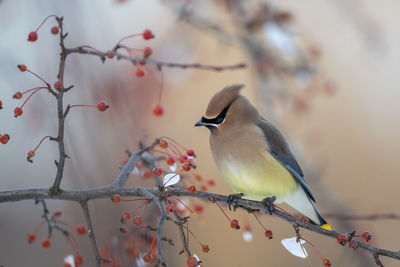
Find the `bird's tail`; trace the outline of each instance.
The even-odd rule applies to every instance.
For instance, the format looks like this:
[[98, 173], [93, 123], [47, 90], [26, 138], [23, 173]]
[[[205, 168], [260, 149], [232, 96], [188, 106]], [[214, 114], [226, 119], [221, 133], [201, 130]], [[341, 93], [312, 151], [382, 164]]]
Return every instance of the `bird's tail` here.
[[328, 230], [332, 230], [331, 226], [327, 223], [327, 222], [317, 210], [314, 206], [314, 209], [317, 215], [320, 222], [320, 224], [317, 223], [310, 219], [310, 223], [312, 223], [312, 224], [320, 226], [320, 227], [325, 229]]

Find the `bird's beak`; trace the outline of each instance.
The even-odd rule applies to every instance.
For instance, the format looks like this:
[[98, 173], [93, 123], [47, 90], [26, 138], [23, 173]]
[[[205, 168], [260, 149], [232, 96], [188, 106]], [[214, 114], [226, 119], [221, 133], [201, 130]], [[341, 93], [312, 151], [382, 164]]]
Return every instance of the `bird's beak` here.
[[197, 127], [201, 126], [205, 126], [206, 124], [202, 122], [202, 119], [201, 119], [197, 122], [196, 123], [194, 126]]

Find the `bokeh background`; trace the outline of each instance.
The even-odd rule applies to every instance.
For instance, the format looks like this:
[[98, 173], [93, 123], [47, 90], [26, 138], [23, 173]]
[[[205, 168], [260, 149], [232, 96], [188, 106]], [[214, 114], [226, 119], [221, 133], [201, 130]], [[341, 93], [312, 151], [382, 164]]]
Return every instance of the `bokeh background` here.
[[[209, 151], [207, 130], [194, 128], [193, 124], [201, 117], [211, 96], [222, 87], [234, 83], [245, 83], [247, 87], [243, 92], [260, 110], [263, 115], [275, 123], [288, 138], [317, 201], [317, 207], [324, 214], [358, 215], [365, 214], [400, 213], [399, 176], [400, 130], [399, 77], [400, 37], [398, 29], [400, 3], [394, 0], [372, 1], [350, 0], [327, 1], [307, 0], [302, 1], [154, 0], [50, 1], [2, 0], [0, 4], [0, 99], [5, 107], [0, 112], [0, 133], [9, 133], [11, 137], [9, 144], [0, 146], [0, 190], [50, 186], [55, 176], [54, 159], [58, 157], [55, 144], [46, 141], [37, 152], [33, 164], [26, 163], [26, 154], [46, 135], [56, 135], [57, 119], [54, 98], [43, 91], [38, 93], [26, 106], [22, 117], [15, 119], [11, 112], [20, 103], [10, 98], [15, 92], [38, 86], [39, 81], [16, 68], [16, 64], [25, 64], [52, 84], [56, 79], [59, 49], [57, 39], [48, 32], [55, 23], [52, 19], [40, 30], [38, 42], [28, 43], [26, 37], [49, 13], [65, 16], [66, 46], [90, 45], [104, 51], [111, 49], [121, 37], [149, 28], [157, 37], [149, 42], [139, 39], [128, 40], [126, 44], [139, 48], [149, 45], [154, 51], [153, 58], [171, 62], [226, 65], [244, 62], [249, 66], [242, 70], [218, 72], [189, 69], [163, 69], [164, 77], [162, 103], [166, 111], [162, 117], [153, 116], [152, 107], [157, 103], [161, 85], [161, 74], [151, 66], [145, 66], [146, 76], [142, 78], [135, 77], [135, 65], [113, 59], [102, 64], [99, 58], [82, 55], [72, 55], [67, 62], [65, 83], [76, 85], [65, 97], [65, 103], [93, 104], [105, 99], [111, 106], [107, 112], [100, 113], [93, 109], [75, 109], [69, 114], [66, 125], [67, 165], [62, 187], [74, 189], [101, 186], [112, 182], [117, 177], [125, 149], [136, 150], [144, 131], [149, 142], [162, 135], [170, 136], [196, 151], [199, 174], [216, 180], [216, 186], [207, 188], [212, 192], [229, 195], [231, 191], [219, 176]], [[215, 206], [207, 204], [204, 212], [191, 217], [191, 230], [212, 249], [205, 255], [194, 241], [190, 242], [191, 250], [199, 256], [205, 266], [308, 266], [307, 261], [290, 255], [280, 244], [281, 239], [295, 236], [291, 226], [273, 217], [261, 216], [263, 223], [274, 232], [274, 239], [267, 240], [253, 218], [242, 212], [228, 213], [251, 227], [253, 234], [252, 242], [243, 242], [242, 231], [233, 231]], [[65, 250], [65, 240], [59, 233], [54, 234], [52, 247], [45, 251], [38, 242], [28, 245], [26, 235], [40, 223], [41, 208], [30, 201], [0, 204], [0, 266], [62, 266]], [[330, 216], [330, 224], [340, 232], [370, 230], [374, 236], [372, 244], [395, 251], [399, 249], [399, 220], [345, 221]], [[314, 244], [323, 256], [330, 258], [335, 266], [375, 266], [371, 255], [338, 246], [335, 240], [322, 237], [303, 230], [303, 236]], [[91, 202], [98, 242], [104, 247], [117, 240], [120, 212], [130, 206], [116, 205], [107, 199]], [[64, 220], [76, 224], [85, 222], [78, 204], [59, 201], [47, 201], [50, 209], [62, 209]], [[165, 229], [166, 235], [175, 239], [175, 246], [166, 248], [167, 258], [172, 266], [185, 266], [185, 257], [178, 254], [181, 249], [176, 227], [170, 223]], [[85, 266], [95, 266], [88, 237], [78, 237], [79, 248], [85, 259]], [[322, 266], [321, 261], [311, 247], [307, 246], [312, 266]], [[128, 185], [152, 184], [133, 175]], [[399, 262], [384, 258], [384, 266], [398, 266]], [[39, 240], [47, 234], [42, 230]]]

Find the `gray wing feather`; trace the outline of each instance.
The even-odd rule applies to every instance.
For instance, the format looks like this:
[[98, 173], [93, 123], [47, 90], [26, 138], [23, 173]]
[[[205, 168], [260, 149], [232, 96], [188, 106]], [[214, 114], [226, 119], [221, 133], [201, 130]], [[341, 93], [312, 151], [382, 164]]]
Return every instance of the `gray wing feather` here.
[[304, 175], [301, 169], [294, 156], [290, 150], [288, 145], [284, 137], [276, 127], [271, 124], [263, 118], [260, 118], [256, 124], [262, 131], [270, 147], [270, 151], [273, 156], [291, 173], [296, 180], [302, 187], [305, 191], [310, 199], [315, 202], [315, 199], [312, 194], [310, 189], [304, 179]]

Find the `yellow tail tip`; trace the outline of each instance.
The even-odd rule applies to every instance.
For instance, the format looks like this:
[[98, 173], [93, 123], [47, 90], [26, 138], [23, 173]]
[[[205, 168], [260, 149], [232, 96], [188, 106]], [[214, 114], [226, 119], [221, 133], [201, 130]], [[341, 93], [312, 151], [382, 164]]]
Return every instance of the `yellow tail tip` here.
[[323, 228], [327, 230], [332, 230], [331, 226], [328, 224], [325, 224], [321, 225], [321, 228]]

